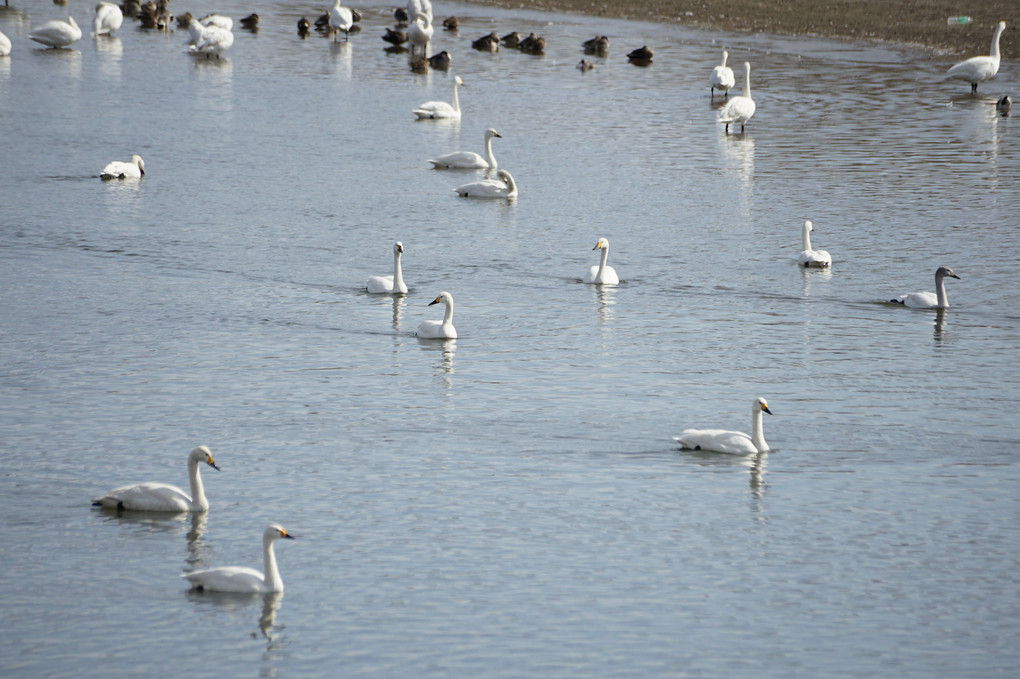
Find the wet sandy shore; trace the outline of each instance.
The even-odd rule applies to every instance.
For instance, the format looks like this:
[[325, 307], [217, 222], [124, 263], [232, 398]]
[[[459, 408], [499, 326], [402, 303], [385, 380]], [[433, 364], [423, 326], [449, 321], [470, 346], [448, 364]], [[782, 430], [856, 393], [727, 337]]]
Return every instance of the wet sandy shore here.
[[[510, 8], [523, 8], [621, 18], [675, 23], [716, 30], [784, 35], [813, 35], [841, 39], [887, 42], [919, 47], [935, 57], [987, 55], [996, 22], [1004, 19], [1008, 26], [1000, 41], [1004, 62], [1020, 59], [1020, 0], [857, 0], [616, 0], [609, 2], [594, 2], [590, 0], [470, 0], [475, 3]], [[947, 25], [948, 16], [969, 15], [974, 20], [968, 25]]]

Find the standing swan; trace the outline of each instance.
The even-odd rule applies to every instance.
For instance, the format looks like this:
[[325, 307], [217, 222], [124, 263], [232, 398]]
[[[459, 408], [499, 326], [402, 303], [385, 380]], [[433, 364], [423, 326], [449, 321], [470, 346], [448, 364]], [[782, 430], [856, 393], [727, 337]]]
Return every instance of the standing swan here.
[[802, 239], [803, 249], [798, 258], [799, 264], [806, 267], [815, 267], [822, 268], [831, 266], [831, 255], [826, 250], [812, 250], [810, 239], [810, 234], [813, 229], [813, 223], [808, 220], [804, 222], [802, 233]]
[[490, 128], [485, 131], [485, 156], [469, 151], [460, 151], [446, 154], [427, 161], [433, 165], [433, 169], [473, 169], [478, 168], [497, 169], [497, 162], [492, 151], [492, 138], [502, 136], [495, 130]]
[[414, 54], [416, 47], [421, 47], [423, 55], [427, 54], [428, 45], [433, 35], [432, 19], [431, 14], [418, 13], [414, 18], [407, 31], [409, 41], [411, 45], [411, 53]]
[[123, 14], [121, 9], [118, 5], [111, 2], [100, 2], [96, 7], [96, 13], [93, 26], [93, 36], [105, 35], [109, 35], [118, 30], [121, 26], [123, 22]]
[[178, 512], [204, 512], [210, 507], [204, 491], [199, 469], [199, 463], [204, 463], [218, 470], [220, 469], [214, 462], [211, 453], [205, 445], [193, 449], [188, 457], [188, 467], [191, 495], [174, 486], [156, 482], [142, 482], [118, 488], [92, 501], [92, 505], [112, 509], [135, 511]]
[[402, 243], [398, 241], [393, 245], [394, 261], [394, 274], [391, 276], [371, 276], [368, 280], [366, 285], [368, 292], [379, 294], [406, 294], [408, 289], [404, 282], [402, 275], [401, 262], [401, 256], [403, 252], [403, 248]]
[[960, 279], [949, 267], [940, 266], [935, 274], [936, 293], [926, 292], [919, 292], [906, 294], [889, 301], [899, 303], [911, 308], [938, 308], [943, 309], [949, 307], [945, 286], [945, 276]]
[[30, 39], [46, 46], [56, 48], [67, 47], [81, 39], [82, 31], [71, 15], [66, 22], [61, 20], [50, 20], [32, 30], [29, 34]]
[[248, 567], [231, 566], [206, 569], [180, 574], [189, 581], [193, 589], [200, 591], [208, 591], [242, 593], [283, 593], [284, 587], [277, 565], [273, 545], [274, 540], [282, 538], [295, 539], [279, 524], [270, 524], [263, 533], [263, 565], [264, 573]]
[[127, 162], [121, 161], [113, 161], [107, 164], [100, 173], [100, 178], [105, 181], [116, 179], [140, 179], [145, 173], [144, 162], [139, 155], [132, 155], [131, 160]]
[[713, 68], [709, 79], [711, 94], [714, 98], [714, 89], [720, 89], [728, 98], [728, 90], [735, 85], [735, 77], [731, 68], [727, 66], [728, 52], [724, 49], [721, 64]]
[[353, 14], [351, 9], [341, 6], [341, 0], [336, 0], [329, 13], [328, 25], [334, 36], [334, 42], [340, 30], [345, 33], [345, 42], [348, 38], [349, 32], [354, 25]]
[[730, 124], [740, 123], [742, 134], [744, 130], [744, 125], [754, 114], [756, 105], [751, 97], [750, 84], [750, 63], [745, 61], [745, 77], [742, 95], [729, 99], [719, 113], [718, 122], [725, 124], [726, 135]]
[[450, 339], [457, 338], [457, 333], [452, 321], [454, 306], [454, 302], [450, 293], [444, 291], [431, 302], [430, 301], [429, 306], [442, 302], [446, 305], [444, 317], [442, 321], [432, 320], [424, 320], [417, 328], [416, 335], [421, 338], [434, 339]]
[[990, 79], [996, 75], [999, 69], [1000, 61], [1000, 50], [999, 45], [1000, 37], [1006, 26], [1005, 21], [1000, 21], [995, 28], [991, 44], [990, 55], [973, 57], [958, 63], [951, 67], [947, 72], [948, 77], [962, 80], [971, 84], [971, 94], [976, 96], [978, 83]]
[[584, 282], [599, 285], [605, 284], [614, 285], [619, 284], [619, 279], [615, 269], [607, 264], [609, 249], [609, 241], [605, 238], [600, 238], [592, 250], [602, 250], [600, 264], [591, 266], [584, 278]]
[[458, 91], [458, 86], [465, 84], [460, 76], [455, 76], [453, 82], [453, 87], [452, 104], [442, 101], [428, 101], [422, 104], [413, 111], [418, 119], [454, 119], [459, 120], [461, 117], [461, 111], [459, 106]]
[[515, 198], [518, 194], [518, 188], [511, 174], [505, 170], [498, 170], [496, 180], [489, 179], [477, 181], [463, 185], [453, 190], [461, 197], [488, 199], [508, 199]]
[[704, 430], [694, 429], [685, 429], [679, 437], [673, 437], [676, 441], [680, 442], [682, 447], [687, 449], [736, 454], [751, 454], [768, 452], [769, 448], [763, 436], [763, 413], [772, 414], [764, 398], [756, 398], [752, 404], [752, 416], [751, 435], [737, 431], [708, 429]]

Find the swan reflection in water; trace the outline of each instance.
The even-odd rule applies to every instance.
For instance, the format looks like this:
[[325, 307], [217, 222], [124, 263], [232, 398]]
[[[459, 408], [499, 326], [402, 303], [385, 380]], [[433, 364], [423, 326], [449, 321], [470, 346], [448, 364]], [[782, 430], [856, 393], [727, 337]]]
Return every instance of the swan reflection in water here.
[[[280, 644], [279, 636], [285, 626], [276, 622], [276, 614], [281, 607], [284, 594], [280, 592], [262, 594], [256, 593], [238, 593], [203, 591], [197, 591], [192, 589], [185, 592], [185, 596], [197, 606], [207, 606], [216, 608], [231, 619], [247, 618], [258, 607], [257, 625], [260, 633], [252, 632], [250, 638], [257, 639], [260, 634], [268, 643], [267, 649], [271, 650]], [[261, 601], [261, 607], [257, 606]]]
[[190, 566], [198, 567], [203, 564], [205, 547], [203, 539], [208, 516], [208, 512], [194, 512], [164, 513], [101, 508], [96, 512], [106, 520], [134, 526], [137, 533], [167, 533], [176, 534], [185, 533], [187, 555], [185, 560]]
[[618, 289], [614, 286], [599, 285], [594, 287], [597, 304], [596, 312], [598, 316], [600, 324], [606, 323], [613, 317], [613, 307], [616, 303], [615, 297]]
[[395, 295], [391, 297], [392, 301], [392, 326], [395, 331], [400, 331], [400, 323], [406, 303], [406, 298], [402, 295]]

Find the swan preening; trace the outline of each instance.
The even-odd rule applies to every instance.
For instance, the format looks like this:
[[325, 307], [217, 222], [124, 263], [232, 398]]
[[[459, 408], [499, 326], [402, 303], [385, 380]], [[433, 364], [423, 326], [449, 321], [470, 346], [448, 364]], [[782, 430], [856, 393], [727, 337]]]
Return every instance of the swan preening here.
[[976, 95], [978, 83], [992, 78], [997, 74], [1000, 64], [1000, 50], [999, 45], [1000, 37], [1006, 26], [1005, 21], [1000, 21], [996, 26], [993, 36], [989, 55], [973, 57], [958, 63], [951, 67], [947, 72], [948, 77], [965, 81], [971, 84], [971, 93]]
[[742, 94], [728, 100], [719, 113], [718, 121], [726, 126], [724, 131], [728, 134], [730, 124], [740, 123], [743, 134], [745, 124], [754, 114], [756, 105], [751, 97], [750, 82], [750, 63], [745, 61], [745, 79]]
[[210, 568], [181, 574], [181, 577], [188, 580], [193, 589], [201, 591], [244, 593], [265, 593], [282, 592], [284, 588], [277, 565], [272, 543], [279, 538], [294, 539], [280, 524], [270, 524], [263, 533], [263, 573], [248, 567], [233, 566]]
[[453, 80], [453, 87], [452, 104], [444, 101], [429, 101], [422, 104], [413, 111], [418, 119], [460, 119], [461, 115], [458, 96], [458, 86], [465, 84], [460, 76], [455, 76]]
[[453, 190], [461, 197], [488, 199], [502, 199], [513, 198], [518, 195], [518, 188], [511, 174], [505, 170], [498, 170], [496, 180], [489, 179], [476, 181], [463, 185]]
[[371, 276], [368, 280], [366, 285], [368, 292], [379, 294], [406, 294], [408, 289], [402, 277], [401, 258], [403, 251], [402, 243], [398, 241], [393, 245], [394, 261], [394, 272], [392, 276]]
[[82, 38], [82, 31], [71, 15], [66, 21], [58, 20], [50, 20], [31, 30], [28, 37], [34, 41], [49, 47], [58, 48], [67, 47]]
[[602, 250], [600, 264], [591, 266], [584, 278], [584, 282], [599, 285], [605, 284], [614, 285], [619, 284], [619, 279], [615, 269], [607, 264], [609, 249], [609, 241], [605, 238], [600, 238], [592, 250]]
[[714, 97], [714, 92], [717, 88], [722, 91], [727, 97], [729, 89], [735, 85], [735, 77], [731, 68], [727, 66], [728, 52], [723, 49], [721, 64], [713, 68], [709, 79], [711, 95]]
[[175, 512], [202, 512], [208, 510], [209, 504], [205, 495], [199, 468], [199, 463], [204, 463], [215, 469], [220, 469], [214, 462], [211, 453], [205, 445], [193, 449], [188, 457], [188, 469], [191, 494], [190, 496], [178, 487], [158, 482], [144, 482], [121, 487], [93, 500], [91, 504], [111, 509], [134, 511]]
[[227, 17], [220, 17], [220, 15], [212, 15], [205, 18], [200, 22], [193, 18], [189, 24], [189, 31], [191, 38], [190, 53], [203, 54], [208, 58], [214, 55], [219, 58], [222, 52], [232, 46], [234, 39], [232, 31], [232, 20]]
[[142, 177], [145, 172], [143, 159], [138, 154], [132, 155], [131, 160], [127, 162], [121, 161], [113, 161], [107, 164], [100, 173], [100, 177], [103, 181], [118, 179], [137, 179]]
[[949, 308], [944, 278], [949, 277], [960, 279], [949, 267], [940, 266], [935, 274], [935, 280], [936, 292], [919, 292], [906, 294], [889, 301], [899, 303], [911, 308]]
[[335, 0], [335, 3], [330, 10], [328, 24], [330, 31], [334, 34], [334, 42], [340, 31], [345, 32], [345, 40], [348, 39], [349, 32], [354, 25], [353, 12], [349, 8], [341, 6], [341, 0]]
[[764, 398], [758, 398], [753, 401], [751, 411], [751, 435], [737, 431], [710, 429], [685, 429], [680, 436], [674, 438], [684, 449], [699, 450], [735, 454], [751, 454], [769, 452], [763, 433], [763, 413], [772, 414]]
[[100, 2], [95, 9], [96, 13], [93, 25], [93, 36], [104, 35], [109, 35], [120, 28], [123, 22], [123, 14], [121, 9], [118, 5], [111, 2]]
[[497, 163], [492, 151], [492, 138], [501, 136], [495, 129], [486, 129], [484, 145], [485, 151], [484, 156], [474, 152], [466, 151], [460, 151], [446, 154], [427, 161], [432, 164], [434, 169], [497, 169]]
[[416, 48], [421, 47], [423, 55], [427, 53], [427, 47], [433, 35], [432, 19], [431, 14], [417, 13], [408, 28], [408, 39], [411, 45], [411, 51], [413, 55]]
[[415, 334], [420, 338], [435, 339], [450, 339], [457, 338], [457, 332], [452, 322], [454, 307], [454, 303], [451, 293], [443, 291], [428, 305], [431, 306], [441, 302], [446, 305], [443, 321], [433, 320], [426, 320], [420, 323]]
[[832, 261], [829, 253], [824, 250], [815, 250], [811, 248], [810, 234], [813, 229], [813, 223], [808, 220], [804, 222], [802, 230], [802, 241], [803, 249], [798, 258], [799, 264], [806, 267], [813, 267], [822, 268], [831, 266]]

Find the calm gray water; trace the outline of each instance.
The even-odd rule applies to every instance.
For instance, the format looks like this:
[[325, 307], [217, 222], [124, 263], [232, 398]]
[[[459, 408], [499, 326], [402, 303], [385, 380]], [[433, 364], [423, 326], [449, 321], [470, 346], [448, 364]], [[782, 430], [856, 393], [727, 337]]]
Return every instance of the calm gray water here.
[[[345, 44], [296, 37], [295, 20], [323, 11], [315, 4], [226, 1], [173, 6], [178, 12], [263, 15], [259, 33], [241, 32], [221, 62], [189, 58], [183, 33], [145, 33], [127, 24], [113, 40], [84, 39], [69, 52], [35, 49], [28, 28], [64, 12], [43, 0], [0, 13], [15, 54], [0, 60], [0, 380], [3, 676], [734, 677], [1012, 676], [1020, 659], [1020, 464], [1020, 375], [1018, 118], [997, 116], [993, 100], [1018, 88], [1011, 62], [972, 99], [965, 85], [941, 78], [948, 64], [911, 51], [814, 40], [694, 32], [681, 27], [441, 5], [436, 16], [460, 15], [460, 33], [437, 32], [433, 49], [453, 53], [452, 70], [417, 75], [378, 38], [391, 21], [386, 3], [362, 3], [364, 30]], [[89, 499], [122, 483], [151, 479], [186, 485], [184, 457], [204, 442], [224, 470], [203, 475], [213, 509], [197, 518], [110, 514], [89, 508]], [[259, 535], [274, 520], [300, 538], [277, 546], [285, 597], [189, 595], [178, 573], [193, 566], [260, 565]], [[460, 200], [450, 190], [482, 173], [430, 171], [425, 159], [457, 149], [481, 151], [484, 129], [497, 128], [496, 157], [516, 178], [521, 196], [514, 203]], [[680, 451], [671, 438], [687, 426], [747, 429], [753, 397], [766, 396], [774, 413], [764, 424], [773, 453], [755, 459]], [[744, 135], [723, 136], [706, 83], [724, 45], [737, 65], [750, 60], [757, 112]], [[537, 31], [550, 41], [545, 57], [472, 51], [469, 41], [493, 30]], [[901, 293], [931, 289], [938, 264], [955, 268], [943, 315], [881, 303]], [[443, 311], [426, 304], [444, 289], [456, 298], [457, 341], [419, 341], [413, 328]], [[460, 124], [416, 123], [410, 110], [426, 99], [449, 99], [454, 74], [465, 78]], [[390, 273], [392, 241], [403, 241], [406, 298], [370, 296], [362, 290], [368, 275]], [[802, 272], [796, 264], [802, 220], [815, 221], [814, 245], [833, 253], [832, 272]], [[604, 235], [623, 284], [602, 291], [580, 281]], [[106, 162], [135, 153], [147, 162], [142, 182], [103, 184], [96, 175]], [[589, 74], [576, 71], [581, 41], [599, 32], [612, 37], [611, 55]], [[657, 51], [649, 68], [630, 66], [623, 55], [644, 43]], [[79, 3], [70, 10], [86, 26], [92, 9]]]

